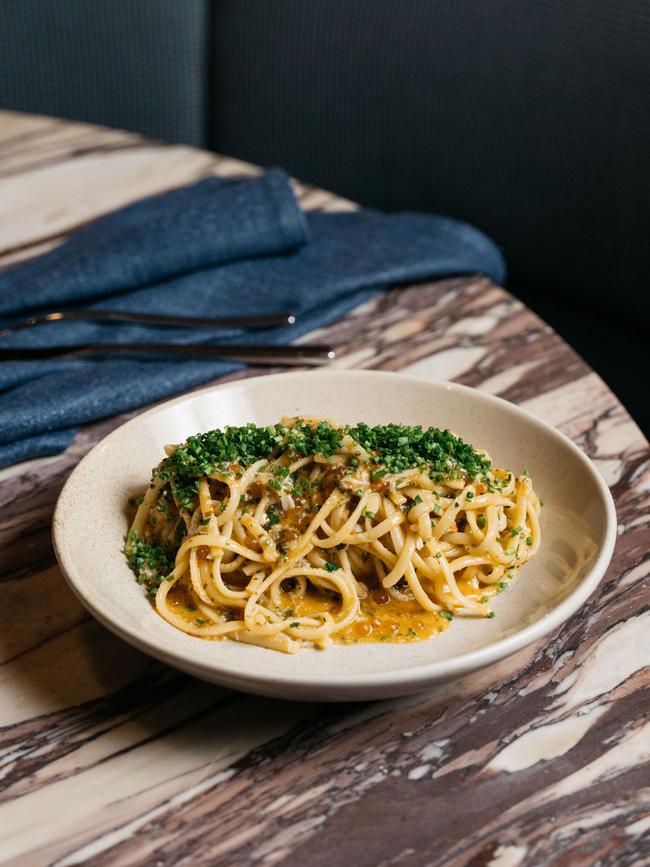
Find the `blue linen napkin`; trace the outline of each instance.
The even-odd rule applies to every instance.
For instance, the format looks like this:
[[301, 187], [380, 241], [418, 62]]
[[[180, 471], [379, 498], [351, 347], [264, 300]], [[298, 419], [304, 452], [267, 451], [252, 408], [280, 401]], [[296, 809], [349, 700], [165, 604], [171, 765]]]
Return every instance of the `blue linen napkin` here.
[[[6, 324], [15, 313], [73, 303], [96, 308], [199, 316], [267, 314], [291, 309], [298, 316], [297, 325], [257, 331], [159, 328], [141, 325], [71, 321], [43, 325], [3, 338], [2, 346], [29, 347], [70, 346], [91, 342], [151, 342], [281, 344], [329, 323], [392, 284], [478, 271], [500, 284], [506, 273], [501, 253], [486, 236], [466, 224], [436, 215], [409, 213], [385, 214], [370, 210], [347, 213], [301, 213], [285, 173], [273, 169], [253, 180], [227, 181], [214, 178], [133, 204], [96, 221], [54, 251], [0, 274], [0, 316]], [[63, 358], [0, 363], [0, 466], [65, 450], [80, 425], [135, 408], [205, 382], [242, 366], [232, 362], [173, 358]]]

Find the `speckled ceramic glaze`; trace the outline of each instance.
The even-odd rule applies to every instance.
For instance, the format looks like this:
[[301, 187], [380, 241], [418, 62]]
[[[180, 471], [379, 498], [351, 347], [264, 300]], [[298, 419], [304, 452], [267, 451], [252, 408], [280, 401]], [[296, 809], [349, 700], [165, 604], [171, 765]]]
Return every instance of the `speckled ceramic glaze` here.
[[[523, 647], [559, 625], [586, 599], [601, 577], [611, 557], [615, 535], [615, 512], [608, 490], [588, 459], [563, 435], [503, 400], [452, 383], [423, 381], [394, 374], [370, 372], [322, 371], [279, 375], [213, 387], [170, 402], [137, 417], [109, 435], [79, 465], [64, 488], [54, 518], [54, 541], [59, 562], [74, 592], [101, 622], [138, 648], [199, 677], [233, 688], [284, 698], [343, 700], [391, 697], [412, 692], [485, 666]], [[164, 444], [180, 442], [193, 433], [230, 425], [273, 423], [284, 415], [313, 415], [350, 423], [362, 420], [371, 424], [394, 422], [451, 428], [468, 441], [487, 450], [496, 466], [528, 471], [545, 505], [542, 515], [542, 545], [538, 556], [524, 567], [511, 588], [496, 599], [494, 620], [458, 618], [447, 632], [427, 641], [404, 644], [335, 645], [325, 652], [309, 648], [291, 656], [229, 641], [208, 641], [182, 634], [156, 615], [121, 554], [128, 525], [127, 497], [141, 493], [148, 482], [151, 468], [162, 458]]]

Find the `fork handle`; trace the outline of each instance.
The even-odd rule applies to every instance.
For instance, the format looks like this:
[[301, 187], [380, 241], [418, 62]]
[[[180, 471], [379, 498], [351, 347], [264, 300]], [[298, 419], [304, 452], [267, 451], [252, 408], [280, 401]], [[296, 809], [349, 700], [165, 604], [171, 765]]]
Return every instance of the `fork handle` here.
[[335, 349], [325, 345], [288, 345], [284, 346], [224, 345], [189, 345], [154, 343], [141, 344], [90, 344], [74, 347], [64, 347], [13, 349], [0, 348], [0, 361], [19, 361], [45, 359], [57, 357], [102, 356], [128, 356], [151, 355], [178, 356], [213, 359], [232, 359], [255, 365], [301, 365], [318, 366], [327, 364], [336, 357]]
[[127, 322], [172, 327], [213, 328], [249, 328], [253, 329], [295, 324], [296, 316], [289, 312], [255, 316], [227, 317], [201, 317], [181, 316], [110, 310], [71, 309], [63, 311], [54, 311], [33, 316], [10, 325], [1, 333], [5, 335], [37, 325], [68, 320], [82, 320], [116, 322]]

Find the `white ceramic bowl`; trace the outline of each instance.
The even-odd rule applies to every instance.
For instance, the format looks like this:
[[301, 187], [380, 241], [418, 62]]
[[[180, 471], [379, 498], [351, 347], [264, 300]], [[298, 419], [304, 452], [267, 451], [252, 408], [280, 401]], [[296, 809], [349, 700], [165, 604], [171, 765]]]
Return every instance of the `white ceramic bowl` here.
[[[54, 517], [54, 542], [59, 563], [73, 591], [96, 618], [123, 639], [151, 655], [196, 676], [221, 685], [270, 696], [306, 700], [358, 700], [410, 694], [441, 681], [460, 676], [499, 660], [555, 629], [581, 606], [600, 580], [611, 557], [616, 533], [616, 516], [610, 493], [589, 459], [565, 436], [508, 402], [457, 384], [417, 380], [394, 373], [321, 371], [259, 377], [207, 389], [175, 399], [138, 416], [110, 434], [80, 462], [61, 493]], [[520, 472], [527, 468], [545, 505], [542, 511], [542, 544], [537, 556], [523, 568], [513, 586], [495, 599], [495, 619], [456, 619], [449, 630], [427, 641], [404, 644], [335, 645], [325, 652], [308, 648], [293, 656], [231, 641], [207, 641], [180, 633], [156, 614], [121, 554], [128, 525], [126, 498], [142, 493], [165, 444], [180, 442], [193, 433], [227, 425], [273, 423], [284, 415], [317, 415], [352, 424], [361, 420], [372, 424], [394, 422], [451, 428], [469, 442], [490, 452], [494, 464]]]

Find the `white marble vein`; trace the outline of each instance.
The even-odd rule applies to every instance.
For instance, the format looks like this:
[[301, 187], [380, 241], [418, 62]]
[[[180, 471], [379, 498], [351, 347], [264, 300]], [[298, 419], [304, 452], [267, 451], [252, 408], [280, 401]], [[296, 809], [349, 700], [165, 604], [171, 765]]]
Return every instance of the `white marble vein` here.
[[531, 729], [518, 737], [496, 755], [486, 766], [486, 770], [514, 773], [530, 767], [540, 762], [555, 758], [566, 753], [578, 743], [606, 710], [606, 706], [598, 706], [584, 713], [573, 715], [559, 721]]

